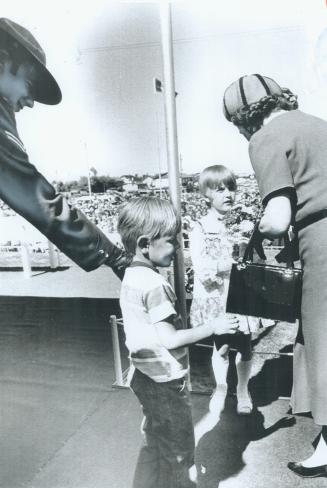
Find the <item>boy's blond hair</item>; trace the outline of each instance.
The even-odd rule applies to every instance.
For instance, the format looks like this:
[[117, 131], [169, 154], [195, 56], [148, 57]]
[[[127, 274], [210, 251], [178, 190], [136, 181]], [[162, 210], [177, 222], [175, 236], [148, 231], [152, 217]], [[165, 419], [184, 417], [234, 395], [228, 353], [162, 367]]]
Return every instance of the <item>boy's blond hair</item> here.
[[224, 185], [231, 191], [236, 191], [237, 187], [236, 177], [230, 169], [222, 165], [213, 165], [204, 169], [201, 173], [199, 179], [199, 189], [205, 197], [208, 189], [216, 189]]
[[118, 219], [118, 231], [121, 237], [123, 245], [128, 253], [134, 255], [136, 251], [137, 241], [139, 237], [143, 235], [147, 236], [152, 240], [169, 235], [175, 236], [179, 232], [181, 225], [180, 219], [176, 215], [173, 205], [169, 201], [155, 197], [139, 197], [131, 199], [120, 208]]

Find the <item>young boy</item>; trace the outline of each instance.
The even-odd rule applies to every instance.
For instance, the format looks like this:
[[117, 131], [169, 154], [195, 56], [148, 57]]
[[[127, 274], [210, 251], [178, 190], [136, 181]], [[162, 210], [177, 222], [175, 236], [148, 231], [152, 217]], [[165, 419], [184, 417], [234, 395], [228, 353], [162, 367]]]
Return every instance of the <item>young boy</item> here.
[[137, 397], [142, 407], [144, 416], [143, 431], [145, 435], [145, 444], [140, 452], [134, 478], [134, 488], [187, 488], [197, 486], [191, 479], [191, 471], [194, 475], [194, 437], [190, 399], [186, 381], [188, 366], [186, 346], [213, 334], [232, 333], [238, 329], [238, 320], [234, 317], [217, 319], [193, 329], [184, 329], [175, 306], [176, 299], [173, 289], [158, 271], [157, 267], [166, 267], [170, 265], [178, 246], [177, 235], [180, 228], [180, 223], [170, 202], [154, 197], [141, 197], [132, 199], [121, 209], [118, 220], [118, 229], [127, 252], [134, 256], [132, 263], [126, 271], [122, 284], [120, 302], [123, 316], [126, 341], [132, 363], [135, 369], [131, 382], [131, 388]]
[[60, 249], [86, 271], [94, 269], [104, 263], [112, 267], [119, 274], [118, 268], [124, 264], [124, 257], [121, 251], [108, 240], [106, 236], [77, 209], [72, 209], [62, 195], [56, 193], [54, 189], [29, 161], [25, 148], [17, 133], [15, 114], [25, 107], [33, 107], [35, 101], [51, 105], [58, 104], [61, 100], [61, 91], [56, 81], [46, 67], [46, 59], [43, 49], [29, 31], [9, 19], [0, 18], [0, 198], [19, 214], [23, 216], [42, 232]]

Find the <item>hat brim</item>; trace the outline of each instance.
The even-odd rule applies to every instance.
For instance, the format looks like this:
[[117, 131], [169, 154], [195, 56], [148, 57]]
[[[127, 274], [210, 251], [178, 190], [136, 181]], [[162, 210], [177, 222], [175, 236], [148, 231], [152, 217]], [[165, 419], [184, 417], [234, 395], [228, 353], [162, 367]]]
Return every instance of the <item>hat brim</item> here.
[[[29, 57], [34, 62], [37, 69], [37, 78], [35, 86], [34, 100], [40, 103], [51, 105], [59, 104], [62, 99], [61, 91], [57, 82], [50, 72], [46, 67], [45, 60], [45, 56], [43, 50], [36, 40], [28, 30], [10, 20], [5, 18], [0, 18], [0, 32], [8, 36], [12, 40], [18, 42], [20, 48], [24, 50]], [[35, 52], [35, 49], [39, 49], [44, 57], [44, 61], [40, 60]]]
[[37, 69], [37, 78], [35, 86], [34, 100], [42, 104], [55, 105], [61, 102], [62, 98], [62, 94], [59, 86], [55, 79], [48, 69], [35, 58], [33, 56]]

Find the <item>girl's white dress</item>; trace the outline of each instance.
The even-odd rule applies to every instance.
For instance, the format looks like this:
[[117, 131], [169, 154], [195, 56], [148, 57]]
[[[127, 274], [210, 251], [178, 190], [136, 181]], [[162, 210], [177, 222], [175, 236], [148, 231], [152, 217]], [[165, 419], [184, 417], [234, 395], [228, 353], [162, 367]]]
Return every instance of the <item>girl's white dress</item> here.
[[[210, 208], [206, 215], [196, 222], [190, 234], [190, 251], [194, 272], [194, 278], [193, 299], [190, 314], [191, 326], [196, 327], [220, 316], [225, 313], [226, 302], [227, 298], [230, 272], [233, 262], [233, 247], [237, 244], [231, 233], [227, 228], [219, 213], [214, 208]], [[241, 323], [240, 330], [245, 333], [249, 333], [257, 328], [258, 321], [255, 319], [248, 320], [248, 318], [239, 316]]]

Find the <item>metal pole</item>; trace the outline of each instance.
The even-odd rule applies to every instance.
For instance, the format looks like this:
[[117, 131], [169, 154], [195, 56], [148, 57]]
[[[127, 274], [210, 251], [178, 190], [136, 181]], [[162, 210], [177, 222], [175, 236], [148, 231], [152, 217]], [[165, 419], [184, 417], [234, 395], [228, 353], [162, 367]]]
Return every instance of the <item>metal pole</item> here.
[[161, 157], [160, 148], [159, 129], [159, 123], [158, 112], [156, 109], [156, 124], [157, 140], [157, 144], [158, 162], [158, 166], [159, 174], [158, 172], [159, 184], [159, 191], [160, 199], [162, 196], [162, 190], [161, 171]]
[[[171, 12], [169, 2], [160, 4], [161, 35], [163, 63], [164, 83], [165, 117], [167, 143], [168, 165], [168, 170], [170, 193], [171, 200], [178, 215], [181, 216], [181, 194], [179, 164], [179, 155], [177, 137], [177, 130], [175, 92], [172, 37]], [[180, 310], [184, 324], [186, 328], [186, 303], [184, 279], [184, 267], [182, 239], [182, 234], [180, 231], [179, 238], [182, 247], [177, 251], [174, 265], [175, 285], [176, 294], [179, 300]]]
[[87, 145], [86, 143], [84, 144], [86, 157], [87, 169], [87, 175], [88, 187], [89, 197], [92, 198], [91, 184], [90, 175], [90, 169], [88, 157]]

